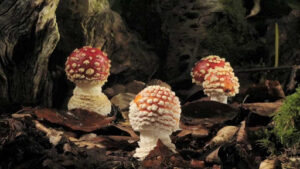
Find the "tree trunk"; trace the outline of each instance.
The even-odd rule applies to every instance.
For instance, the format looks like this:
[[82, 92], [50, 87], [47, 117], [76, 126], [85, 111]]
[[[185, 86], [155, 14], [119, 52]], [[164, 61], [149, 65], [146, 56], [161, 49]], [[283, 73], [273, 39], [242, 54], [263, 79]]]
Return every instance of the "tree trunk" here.
[[[37, 105], [35, 104], [51, 106], [52, 84], [51, 77], [48, 71], [48, 61], [59, 39], [59, 35], [55, 12], [58, 4], [59, 0], [3, 0], [0, 4], [0, 110], [3, 111], [7, 108], [16, 105]], [[12, 109], [18, 109], [18, 106], [17, 106]]]

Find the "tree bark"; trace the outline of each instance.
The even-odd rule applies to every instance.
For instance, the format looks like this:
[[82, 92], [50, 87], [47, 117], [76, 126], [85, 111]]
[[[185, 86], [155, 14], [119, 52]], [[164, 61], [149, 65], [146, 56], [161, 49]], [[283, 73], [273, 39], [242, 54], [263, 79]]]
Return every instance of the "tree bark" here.
[[59, 0], [4, 0], [0, 5], [0, 110], [3, 111], [7, 108], [11, 108], [12, 105], [17, 105], [12, 109], [16, 109], [20, 105], [26, 106], [28, 105], [32, 106], [37, 104], [51, 106], [52, 84], [51, 77], [48, 71], [48, 61], [59, 39], [59, 35], [55, 12], [58, 4]]

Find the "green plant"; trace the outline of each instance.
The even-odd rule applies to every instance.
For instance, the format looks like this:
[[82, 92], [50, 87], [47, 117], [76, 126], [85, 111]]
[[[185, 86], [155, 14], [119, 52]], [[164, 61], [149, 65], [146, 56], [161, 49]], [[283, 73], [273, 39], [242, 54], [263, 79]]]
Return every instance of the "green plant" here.
[[274, 67], [278, 67], [279, 55], [279, 31], [278, 24], [276, 21], [275, 26], [275, 63]]
[[266, 129], [261, 133], [259, 133], [259, 135], [263, 135], [263, 137], [260, 137], [262, 138], [257, 140], [257, 144], [266, 149], [267, 149], [268, 153], [272, 154], [270, 155], [275, 155], [273, 154], [277, 153], [276, 143], [271, 139], [273, 134], [273, 131], [268, 131], [270, 130]]
[[296, 148], [300, 147], [300, 94], [300, 87], [298, 87], [295, 93], [285, 98], [283, 105], [280, 108], [275, 114], [273, 118], [274, 122], [274, 127], [273, 131], [275, 135], [279, 138], [280, 142], [287, 148], [293, 147]]

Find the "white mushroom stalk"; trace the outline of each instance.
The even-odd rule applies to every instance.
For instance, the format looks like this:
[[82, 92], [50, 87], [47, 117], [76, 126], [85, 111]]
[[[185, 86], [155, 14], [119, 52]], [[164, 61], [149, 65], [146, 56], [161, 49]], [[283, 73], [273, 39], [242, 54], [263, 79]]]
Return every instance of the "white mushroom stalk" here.
[[86, 46], [80, 49], [74, 50], [72, 54], [68, 58], [66, 62], [66, 67], [65, 69], [68, 79], [76, 84], [76, 86], [73, 92], [73, 95], [69, 101], [68, 106], [68, 110], [77, 109], [82, 109], [98, 113], [99, 114], [105, 116], [110, 113], [111, 109], [111, 104], [106, 95], [102, 93], [102, 85], [106, 82], [109, 75], [110, 64], [110, 60], [108, 59], [106, 54], [99, 49]]
[[210, 99], [211, 101], [215, 101], [225, 104], [227, 104], [228, 100], [228, 96], [224, 95], [210, 95]]
[[140, 135], [139, 148], [137, 148], [134, 157], [138, 158], [139, 160], [143, 160], [149, 153], [152, 150], [156, 147], [158, 139], [160, 139], [164, 145], [174, 152], [176, 152], [175, 145], [171, 141], [170, 136], [174, 130], [175, 131], [179, 129], [179, 122], [181, 111], [179, 99], [174, 95], [176, 94], [166, 87], [156, 86], [149, 86], [141, 91], [130, 104], [129, 116], [129, 120], [132, 127], [135, 131], [139, 131]]
[[173, 152], [176, 153], [176, 148], [174, 144], [171, 141], [170, 137], [169, 137], [172, 133], [172, 131], [168, 131], [156, 128], [156, 129], [140, 131], [140, 141], [138, 142], [139, 148], [137, 148], [135, 154], [133, 156], [142, 160], [148, 155], [150, 151], [154, 149], [157, 145], [158, 139]]
[[102, 115], [105, 116], [111, 112], [111, 104], [109, 100], [106, 95], [102, 92], [102, 85], [98, 84], [82, 83], [77, 83], [75, 88], [73, 92], [73, 95], [70, 99], [68, 105], [68, 110], [77, 109], [82, 109], [92, 111]]

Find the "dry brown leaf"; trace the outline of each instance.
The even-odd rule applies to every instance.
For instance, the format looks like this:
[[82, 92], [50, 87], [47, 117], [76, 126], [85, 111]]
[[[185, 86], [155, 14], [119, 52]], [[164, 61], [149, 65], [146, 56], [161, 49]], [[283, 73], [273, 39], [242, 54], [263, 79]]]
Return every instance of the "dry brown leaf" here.
[[179, 96], [182, 96], [184, 98], [184, 102], [188, 101], [191, 98], [202, 91], [203, 91], [203, 87], [198, 85], [193, 85], [192, 87], [187, 90], [179, 90], [175, 92], [181, 95]]
[[144, 82], [135, 80], [134, 81], [127, 83], [125, 87], [126, 87], [126, 92], [131, 93], [138, 94], [140, 91], [146, 87], [146, 84]]
[[192, 134], [192, 131], [190, 130], [182, 130], [175, 136], [179, 137], [182, 137]]
[[88, 149], [97, 148], [106, 148], [106, 146], [102, 145], [101, 142], [102, 141], [106, 140], [104, 139], [100, 141], [98, 139], [98, 142], [96, 143], [89, 140], [82, 140], [72, 137], [67, 138], [72, 142], [79, 147], [83, 147]]
[[237, 133], [237, 139], [236, 139], [238, 143], [248, 143], [247, 138], [246, 123], [247, 122], [243, 121], [241, 123], [241, 127], [239, 129]]
[[267, 100], [272, 102], [273, 101], [279, 100], [285, 98], [285, 95], [283, 90], [281, 84], [277, 81], [266, 80], [264, 83], [253, 85], [252, 87], [248, 88], [245, 94], [249, 96], [246, 101], [249, 102], [264, 102]]
[[126, 110], [125, 111], [129, 109], [129, 103], [135, 98], [136, 94], [132, 93], [121, 93], [115, 96], [111, 99], [111, 103], [119, 107], [121, 111], [122, 111]]
[[189, 162], [188, 162], [184, 160], [177, 154], [175, 154], [159, 140], [158, 139], [157, 145], [154, 149], [150, 151], [148, 155], [142, 162], [142, 166], [145, 168], [153, 168], [180, 167], [186, 167], [190, 165]]
[[192, 159], [190, 163], [190, 167], [193, 168], [205, 168], [205, 162], [200, 160], [196, 160]]
[[234, 136], [237, 132], [239, 128], [235, 126], [226, 126], [224, 127], [218, 131], [216, 136], [214, 137], [213, 138], [206, 146], [206, 147], [209, 146], [215, 146], [230, 142]]
[[205, 137], [209, 135], [209, 130], [206, 128], [200, 125], [185, 125], [182, 123], [180, 123], [180, 128], [183, 130], [181, 131], [177, 134], [177, 137], [183, 137], [190, 134], [195, 137], [199, 137], [200, 138]]
[[114, 119], [115, 121], [115, 116], [111, 117], [105, 117], [98, 114], [97, 113], [84, 110], [80, 110], [78, 109], [65, 112], [59, 112], [55, 110], [51, 109], [36, 109], [34, 112], [36, 116], [40, 119], [43, 119], [48, 121], [52, 123], [59, 124], [70, 128], [74, 130], [78, 130], [82, 131], [89, 132], [96, 130], [100, 128], [109, 125]]
[[112, 125], [114, 126], [121, 130], [126, 132], [134, 139], [139, 139], [139, 137], [134, 131], [131, 127], [122, 125], [123, 124], [115, 124], [117, 125]]
[[214, 164], [212, 168], [213, 169], [221, 169], [221, 165], [218, 165]]
[[155, 168], [160, 167], [163, 165], [164, 161], [170, 158], [173, 154], [173, 152], [167, 147], [159, 140], [158, 139], [157, 145], [154, 149], [150, 151], [148, 155], [142, 162], [142, 166], [146, 168], [157, 167]]
[[247, 18], [252, 17], [258, 14], [259, 13], [261, 8], [260, 7], [260, 1], [262, 0], [252, 0], [254, 1], [254, 5], [252, 9], [251, 10], [250, 14], [245, 17]]
[[13, 118], [19, 118], [32, 117], [32, 115], [28, 113], [22, 114], [15, 113], [11, 115]]
[[273, 113], [277, 111], [280, 107], [282, 104], [282, 100], [277, 100], [279, 101], [268, 103], [250, 103], [242, 104], [242, 108], [247, 109], [245, 110], [250, 110], [250, 111], [262, 116], [264, 116], [271, 117]]
[[259, 169], [275, 169], [276, 167], [276, 160], [274, 159], [267, 159], [263, 161], [262, 161], [259, 167]]
[[147, 87], [148, 86], [156, 85], [164, 87], [171, 89], [171, 86], [165, 82], [162, 81], [158, 79], [153, 79], [147, 83]]
[[232, 107], [233, 106], [212, 101], [201, 101], [197, 100], [197, 101], [190, 102], [182, 106], [181, 122], [185, 125], [196, 126], [201, 126], [204, 128], [210, 128], [217, 124], [221, 124], [228, 120], [231, 120], [238, 114], [239, 110]]
[[130, 126], [128, 114], [129, 114], [129, 106], [131, 101], [135, 98], [136, 94], [130, 93], [121, 93], [115, 96], [111, 99], [111, 103], [116, 106], [120, 108], [122, 116], [125, 121], [121, 123], [124, 125]]
[[35, 127], [39, 130], [45, 133], [48, 138], [49, 138], [49, 142], [55, 146], [57, 145], [62, 138], [62, 136], [64, 132], [55, 130], [55, 129], [45, 127], [45, 126], [38, 122], [39, 121], [34, 120], [33, 122], [35, 123]]
[[217, 148], [217, 149], [212, 152], [206, 157], [205, 161], [211, 163], [221, 163], [221, 161], [218, 154], [219, 152], [220, 147]]
[[125, 93], [126, 91], [126, 89], [124, 85], [120, 84], [114, 84], [116, 85], [111, 86], [113, 87], [107, 88], [102, 92], [104, 93], [110, 98], [120, 93]]

